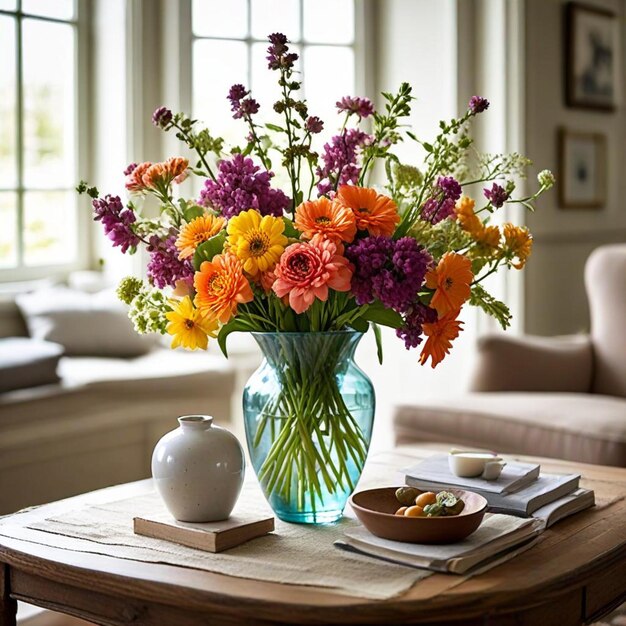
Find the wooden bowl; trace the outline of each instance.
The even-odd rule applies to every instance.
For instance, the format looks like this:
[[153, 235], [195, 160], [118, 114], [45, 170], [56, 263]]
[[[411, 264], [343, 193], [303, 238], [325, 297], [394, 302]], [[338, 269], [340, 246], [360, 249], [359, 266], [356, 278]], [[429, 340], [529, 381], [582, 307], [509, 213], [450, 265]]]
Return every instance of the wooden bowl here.
[[473, 492], [457, 489], [446, 489], [465, 502], [465, 507], [459, 515], [447, 517], [407, 517], [393, 515], [400, 506], [395, 496], [396, 486], [366, 490], [353, 494], [350, 499], [351, 506], [358, 518], [371, 533], [382, 538], [408, 543], [441, 544], [455, 543], [462, 540], [474, 532], [480, 526], [488, 504], [484, 497]]

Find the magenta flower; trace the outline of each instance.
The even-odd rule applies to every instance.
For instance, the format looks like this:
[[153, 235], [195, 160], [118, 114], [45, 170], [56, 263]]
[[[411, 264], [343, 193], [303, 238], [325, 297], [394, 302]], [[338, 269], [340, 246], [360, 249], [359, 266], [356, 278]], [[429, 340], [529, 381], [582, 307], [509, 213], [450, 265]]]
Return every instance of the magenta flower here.
[[423, 204], [421, 214], [421, 218], [434, 224], [439, 222], [454, 215], [454, 209], [456, 202], [461, 197], [461, 185], [451, 176], [444, 177], [440, 176], [437, 181], [436, 186], [436, 193]]
[[434, 323], [438, 319], [437, 311], [421, 303], [417, 303], [410, 308], [404, 319], [404, 325], [400, 328], [396, 329], [396, 334], [399, 338], [404, 340], [406, 349], [416, 348], [421, 343], [423, 339], [422, 335], [424, 323]]
[[176, 281], [183, 280], [189, 282], [193, 280], [194, 273], [194, 269], [190, 260], [180, 260], [178, 256], [179, 252], [175, 245], [177, 236], [175, 232], [171, 232], [164, 240], [155, 235], [151, 237], [147, 249], [150, 254], [150, 260], [147, 265], [147, 274], [151, 283], [161, 289], [168, 286], [172, 287], [176, 287]]
[[272, 70], [287, 69], [292, 69], [295, 62], [299, 57], [296, 53], [289, 53], [288, 40], [284, 34], [280, 33], [272, 33], [268, 38], [270, 45], [267, 51], [268, 68]]
[[336, 105], [339, 111], [357, 115], [361, 118], [366, 118], [374, 114], [374, 105], [368, 98], [360, 97], [346, 96], [337, 101]]
[[324, 144], [324, 150], [321, 156], [323, 166], [317, 168], [316, 173], [319, 179], [317, 186], [319, 196], [329, 193], [334, 188], [344, 184], [357, 184], [361, 169], [357, 164], [358, 150], [372, 140], [371, 136], [356, 128], [348, 129], [344, 134], [334, 136], [329, 143]]
[[468, 104], [469, 110], [474, 114], [478, 114], [483, 112], [488, 109], [490, 104], [488, 100], [482, 97], [478, 96], [472, 96]]
[[273, 215], [280, 218], [290, 205], [291, 201], [281, 190], [271, 189], [270, 182], [274, 174], [255, 165], [252, 159], [236, 153], [232, 159], [220, 161], [217, 180], [207, 179], [201, 192], [198, 204], [205, 207], [212, 207], [221, 212], [224, 217], [229, 218], [234, 216], [245, 210], [256, 209], [263, 215]]
[[244, 117], [248, 117], [258, 112], [260, 107], [258, 102], [254, 98], [247, 97], [250, 93], [242, 84], [235, 84], [230, 89], [227, 98], [230, 102], [234, 120]]
[[411, 237], [406, 237], [396, 240], [381, 236], [375, 237], [369, 236], [346, 248], [345, 256], [355, 265], [351, 288], [358, 305], [368, 304], [377, 299], [386, 307], [401, 313], [406, 312], [416, 300], [416, 296], [423, 284], [426, 273], [433, 261], [429, 253]]
[[114, 247], [121, 247], [122, 253], [126, 253], [128, 249], [135, 248], [140, 242], [140, 238], [133, 232], [132, 225], [136, 220], [136, 216], [132, 209], [124, 207], [119, 197], [108, 195], [103, 198], [97, 198], [93, 199], [92, 204], [95, 216], [93, 220], [101, 222], [104, 228], [105, 235], [110, 239]]
[[507, 191], [501, 186], [494, 182], [491, 189], [485, 188], [483, 191], [484, 195], [494, 208], [501, 208], [508, 199], [509, 195]]
[[316, 116], [311, 116], [306, 119], [305, 125], [305, 129], [312, 134], [317, 134], [323, 131], [324, 123], [320, 118]]
[[161, 128], [165, 128], [172, 120], [173, 116], [172, 112], [167, 107], [161, 106], [155, 110], [152, 117], [152, 121], [154, 125]]

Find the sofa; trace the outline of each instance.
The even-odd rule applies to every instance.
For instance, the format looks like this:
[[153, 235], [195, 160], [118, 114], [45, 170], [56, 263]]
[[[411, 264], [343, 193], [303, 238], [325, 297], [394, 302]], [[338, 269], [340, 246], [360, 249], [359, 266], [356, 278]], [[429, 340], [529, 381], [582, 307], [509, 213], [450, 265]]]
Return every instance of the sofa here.
[[460, 446], [485, 448], [504, 453], [529, 454], [592, 463], [626, 467], [626, 245], [602, 246], [593, 252], [586, 263], [585, 282], [591, 313], [591, 331], [589, 335], [551, 338], [494, 334], [479, 339], [477, 364], [473, 373], [470, 393], [457, 398], [439, 398], [431, 401], [396, 406], [393, 417], [396, 443], [429, 442], [450, 442]]
[[[232, 412], [231, 406], [237, 375], [232, 364], [218, 354], [192, 353], [170, 349], [152, 338], [149, 348], [132, 357], [82, 355], [60, 356], [55, 377], [47, 383], [0, 392], [0, 515], [25, 507], [58, 499], [118, 483], [149, 477], [152, 448], [160, 437], [177, 426], [176, 419], [180, 414], [211, 413], [219, 424], [229, 424]], [[0, 338], [12, 337], [17, 352], [26, 352], [29, 332], [14, 297], [5, 294], [0, 300]], [[5, 368], [5, 380], [11, 373], [11, 368]], [[27, 285], [18, 287], [20, 291], [29, 290]]]

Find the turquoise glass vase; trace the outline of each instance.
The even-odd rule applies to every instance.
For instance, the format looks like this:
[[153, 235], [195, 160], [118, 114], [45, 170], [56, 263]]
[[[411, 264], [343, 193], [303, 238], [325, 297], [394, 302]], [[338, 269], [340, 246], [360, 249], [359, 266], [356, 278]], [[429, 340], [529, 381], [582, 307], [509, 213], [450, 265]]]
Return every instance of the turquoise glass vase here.
[[355, 331], [286, 333], [252, 333], [263, 353], [265, 359], [248, 381], [243, 393], [243, 405], [247, 442], [252, 464], [267, 500], [279, 518], [290, 522], [316, 524], [333, 522], [341, 517], [348, 498], [353, 491], [362, 471], [371, 439], [375, 408], [375, 396], [372, 383], [354, 361], [354, 352], [363, 334]]

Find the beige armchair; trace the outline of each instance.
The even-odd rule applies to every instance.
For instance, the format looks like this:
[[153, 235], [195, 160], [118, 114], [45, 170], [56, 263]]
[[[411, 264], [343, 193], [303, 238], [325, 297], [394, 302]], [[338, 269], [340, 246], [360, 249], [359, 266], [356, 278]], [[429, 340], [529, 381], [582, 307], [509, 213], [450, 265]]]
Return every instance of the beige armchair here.
[[449, 441], [466, 446], [479, 446], [503, 452], [514, 452], [561, 458], [593, 463], [626, 466], [626, 244], [600, 247], [587, 259], [585, 282], [590, 305], [592, 328], [590, 335], [550, 338], [524, 336], [490, 335], [480, 339], [478, 347], [478, 362], [472, 377], [471, 393], [459, 398], [434, 400], [424, 404], [398, 406], [393, 417], [397, 443], [424, 441]]

